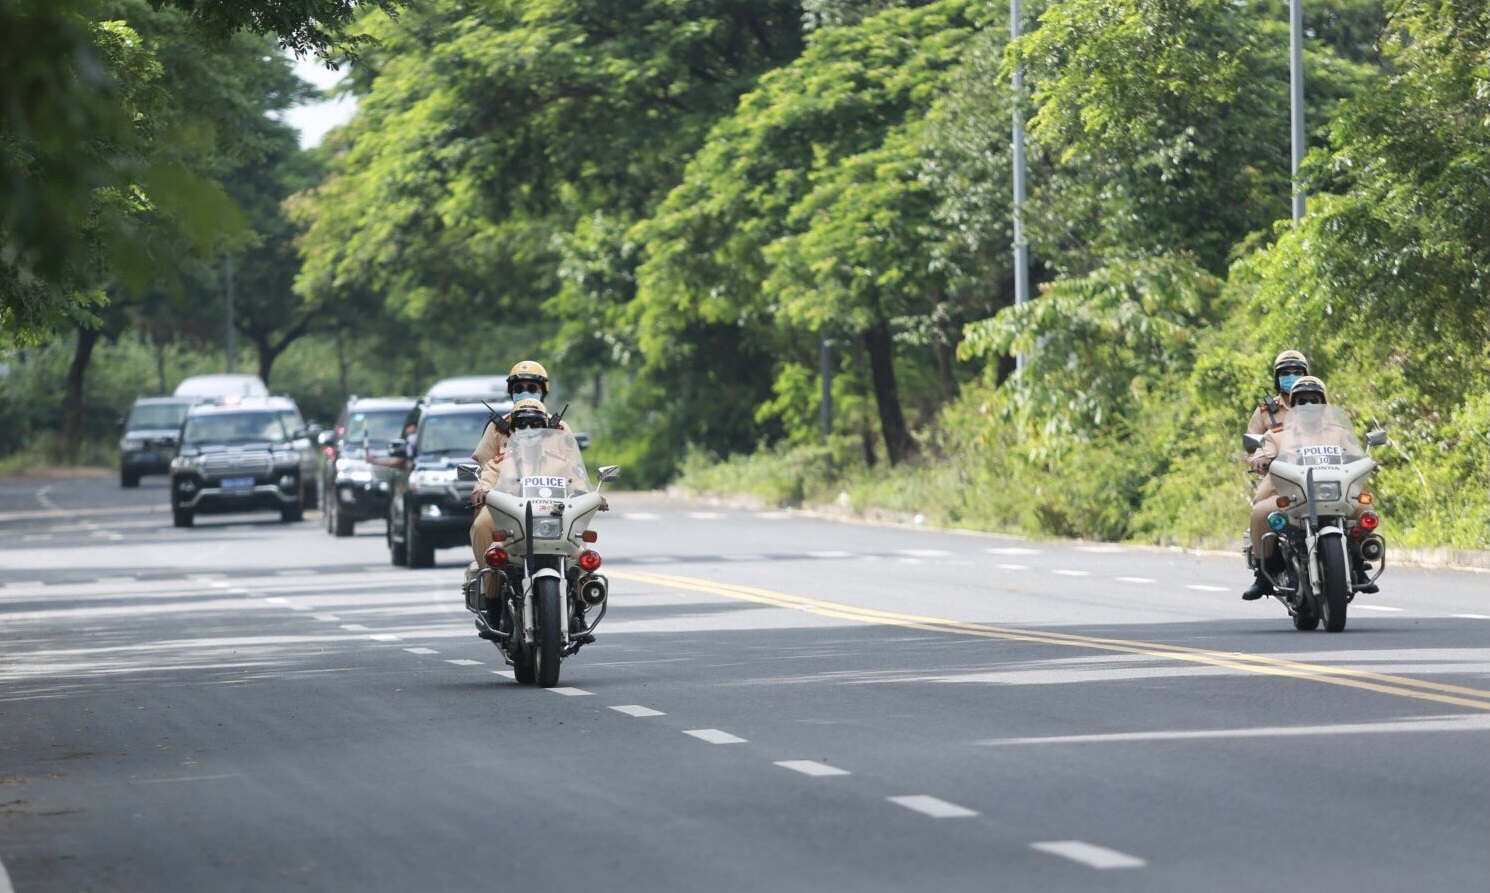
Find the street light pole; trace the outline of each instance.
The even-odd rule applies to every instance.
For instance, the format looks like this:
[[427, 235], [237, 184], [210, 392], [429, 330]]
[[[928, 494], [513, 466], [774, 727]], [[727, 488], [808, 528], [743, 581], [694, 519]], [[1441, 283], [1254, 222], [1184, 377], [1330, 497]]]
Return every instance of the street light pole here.
[[234, 364], [236, 351], [234, 293], [234, 282], [233, 277], [234, 269], [231, 255], [225, 255], [224, 261], [225, 265], [226, 305], [226, 372], [230, 374], [234, 372]]
[[[1013, 110], [1012, 117], [1013, 131], [1012, 156], [1013, 178], [1013, 221], [1015, 306], [1023, 305], [1029, 299], [1029, 278], [1028, 245], [1023, 232], [1022, 211], [1026, 198], [1024, 134], [1021, 109], [1021, 99], [1023, 92], [1022, 67], [1016, 66], [1013, 73]], [[1020, 37], [1021, 0], [1011, 0], [1011, 21], [1010, 26], [1011, 44]], [[1026, 359], [1023, 352], [1016, 354], [1016, 374], [1024, 369]]]
[[1290, 81], [1291, 139], [1292, 220], [1296, 223], [1304, 216], [1306, 197], [1300, 179], [1300, 169], [1305, 151], [1302, 45], [1302, 0], [1289, 0], [1290, 16]]

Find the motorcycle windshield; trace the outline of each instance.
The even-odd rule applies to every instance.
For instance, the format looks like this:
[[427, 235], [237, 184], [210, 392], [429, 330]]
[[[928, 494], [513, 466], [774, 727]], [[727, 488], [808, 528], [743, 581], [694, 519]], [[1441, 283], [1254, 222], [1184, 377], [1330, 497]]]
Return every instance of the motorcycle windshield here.
[[557, 429], [525, 429], [514, 431], [508, 441], [499, 469], [495, 490], [514, 496], [526, 498], [561, 499], [590, 490], [590, 484], [578, 444], [572, 433]]
[[1277, 460], [1303, 466], [1336, 465], [1344, 464], [1366, 457], [1366, 452], [1354, 432], [1349, 416], [1341, 408], [1326, 404], [1308, 404], [1291, 408], [1284, 421], [1283, 430], [1272, 435], [1278, 447]]

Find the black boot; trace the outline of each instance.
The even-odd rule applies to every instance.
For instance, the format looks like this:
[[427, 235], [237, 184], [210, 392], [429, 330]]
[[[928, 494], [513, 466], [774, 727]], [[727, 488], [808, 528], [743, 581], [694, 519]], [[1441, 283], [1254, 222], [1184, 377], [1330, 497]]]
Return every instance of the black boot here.
[[1358, 592], [1369, 594], [1374, 594], [1379, 592], [1379, 586], [1373, 582], [1367, 582], [1369, 578], [1370, 565], [1364, 562], [1356, 563], [1354, 571], [1357, 584], [1364, 584], [1357, 587]]
[[1275, 588], [1260, 568], [1255, 573], [1255, 577], [1252, 584], [1242, 595], [1243, 600], [1251, 601], [1259, 599], [1266, 595], [1275, 594]]

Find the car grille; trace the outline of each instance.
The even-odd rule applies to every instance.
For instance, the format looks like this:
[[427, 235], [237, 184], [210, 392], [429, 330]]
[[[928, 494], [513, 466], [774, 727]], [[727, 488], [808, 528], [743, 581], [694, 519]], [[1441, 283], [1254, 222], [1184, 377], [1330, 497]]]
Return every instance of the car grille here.
[[203, 462], [203, 470], [209, 474], [265, 474], [271, 469], [271, 458], [267, 452], [248, 452], [206, 456]]

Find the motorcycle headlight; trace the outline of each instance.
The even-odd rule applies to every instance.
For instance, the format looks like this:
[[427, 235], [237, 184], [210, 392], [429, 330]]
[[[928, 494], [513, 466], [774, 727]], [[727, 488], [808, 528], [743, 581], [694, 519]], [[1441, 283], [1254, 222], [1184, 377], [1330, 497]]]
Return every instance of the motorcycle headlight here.
[[556, 539], [562, 537], [563, 527], [563, 517], [541, 517], [533, 519], [533, 535], [535, 539]]
[[1314, 489], [1317, 500], [1322, 502], [1333, 501], [1337, 501], [1341, 499], [1341, 484], [1337, 481], [1330, 481], [1326, 482], [1317, 482]]

